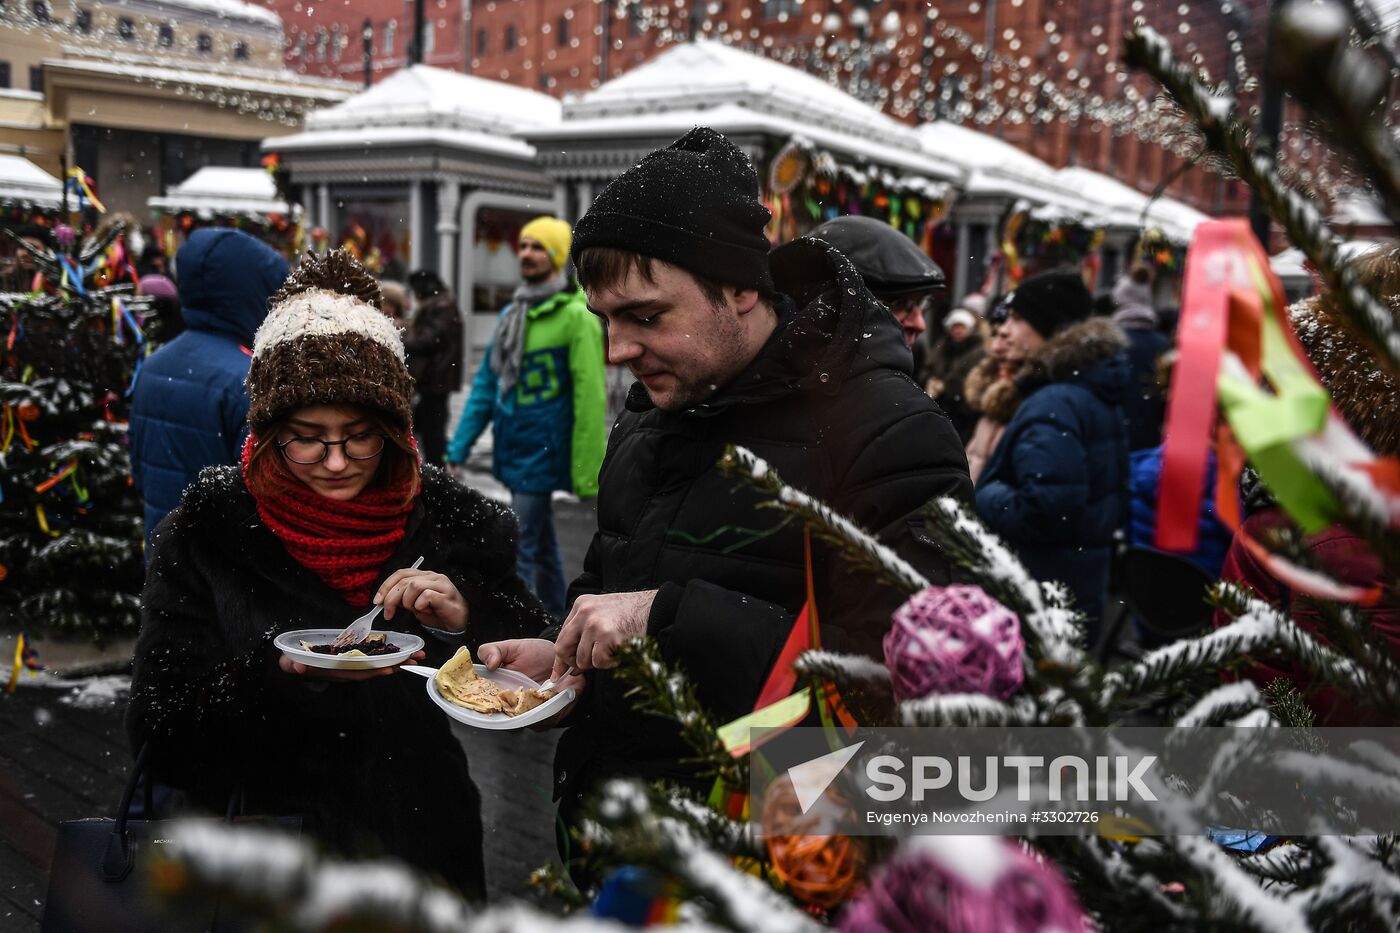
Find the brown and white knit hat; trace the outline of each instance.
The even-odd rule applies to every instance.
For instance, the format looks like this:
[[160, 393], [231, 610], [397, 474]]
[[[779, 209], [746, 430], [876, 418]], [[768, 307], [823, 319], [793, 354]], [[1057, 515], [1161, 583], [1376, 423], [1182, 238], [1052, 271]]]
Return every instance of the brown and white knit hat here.
[[406, 366], [403, 341], [392, 320], [381, 311], [382, 297], [377, 283], [347, 251], [335, 250], [323, 256], [309, 255], [272, 298], [272, 309], [255, 334], [251, 365], [246, 382], [250, 403], [248, 421], [254, 433], [263, 433], [278, 417], [294, 409], [317, 404], [350, 404], [376, 409], [407, 430], [411, 430], [413, 381]]

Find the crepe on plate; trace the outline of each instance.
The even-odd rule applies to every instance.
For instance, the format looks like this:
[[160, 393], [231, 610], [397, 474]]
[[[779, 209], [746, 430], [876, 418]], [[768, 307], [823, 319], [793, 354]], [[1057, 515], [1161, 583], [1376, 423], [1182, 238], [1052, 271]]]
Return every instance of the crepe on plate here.
[[503, 713], [508, 716], [517, 716], [540, 705], [552, 696], [552, 692], [543, 692], [533, 688], [510, 689], [502, 687], [493, 681], [479, 676], [475, 670], [469, 649], [461, 646], [451, 660], [442, 666], [435, 677], [435, 683], [440, 694], [452, 703], [484, 714]]

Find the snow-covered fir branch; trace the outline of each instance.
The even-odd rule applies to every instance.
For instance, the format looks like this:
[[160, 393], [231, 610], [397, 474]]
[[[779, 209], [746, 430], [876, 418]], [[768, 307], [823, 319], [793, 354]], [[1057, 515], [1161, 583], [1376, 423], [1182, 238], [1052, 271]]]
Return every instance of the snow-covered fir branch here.
[[1231, 855], [1202, 835], [1165, 836], [1165, 840], [1195, 867], [1224, 901], [1220, 909], [1227, 914], [1235, 914], [1241, 922], [1263, 933], [1309, 933], [1311, 927], [1305, 912], [1297, 905], [1276, 897], [1262, 888], [1259, 882], [1243, 870]]
[[1319, 836], [1315, 841], [1320, 855], [1330, 863], [1320, 882], [1299, 893], [1298, 902], [1301, 908], [1318, 917], [1334, 915], [1344, 910], [1351, 914], [1364, 913], [1379, 924], [1380, 929], [1400, 929], [1400, 879], [1376, 858], [1355, 845], [1354, 841], [1343, 837]]
[[670, 669], [665, 663], [655, 642], [649, 638], [629, 639], [620, 649], [618, 675], [631, 688], [628, 693], [637, 709], [670, 719], [679, 725], [682, 737], [694, 751], [705, 772], [721, 778], [731, 787], [744, 787], [747, 783], [746, 763], [733, 759], [719, 737], [717, 725], [696, 697], [694, 687], [682, 673]]
[[760, 491], [772, 497], [775, 504], [800, 516], [813, 527], [814, 532], [836, 544], [853, 564], [870, 570], [898, 586], [907, 596], [928, 587], [930, 582], [903, 558], [825, 504], [803, 492], [785, 484], [765, 461], [743, 447], [729, 446], [726, 451], [720, 467], [728, 474], [744, 477]]
[[1279, 628], [1283, 652], [1355, 696], [1368, 699], [1380, 708], [1400, 713], [1400, 668], [1369, 633], [1369, 624], [1361, 615], [1345, 609], [1332, 611], [1323, 605], [1322, 616], [1333, 623], [1332, 637], [1352, 647], [1350, 651], [1342, 652], [1322, 644], [1269, 604], [1257, 598], [1246, 588], [1230, 583], [1221, 583], [1214, 588], [1213, 597], [1217, 605], [1238, 619], [1255, 617], [1267, 620]]
[[1067, 668], [1080, 668], [1084, 662], [1083, 629], [1075, 620], [1075, 614], [1065, 606], [1063, 588], [1052, 586], [1044, 587], [1033, 578], [1007, 546], [967, 511], [962, 503], [950, 497], [942, 497], [929, 504], [926, 514], [935, 537], [957, 563], [969, 571], [990, 595], [1019, 615], [1034, 651], [1050, 661]]
[[1221, 670], [1241, 658], [1275, 653], [1300, 663], [1308, 669], [1355, 695], [1369, 695], [1373, 692], [1370, 680], [1354, 661], [1323, 645], [1267, 603], [1241, 597], [1239, 603], [1246, 610], [1229, 624], [1198, 638], [1183, 640], [1153, 651], [1137, 662], [1105, 675], [1102, 686], [1101, 705], [1108, 708], [1123, 697], [1158, 691], [1169, 691], [1185, 679], [1201, 673]]
[[826, 651], [808, 651], [799, 656], [793, 667], [801, 677], [833, 684], [838, 689], [841, 700], [858, 722], [866, 726], [897, 725], [896, 705], [889, 670], [883, 663], [867, 657]]
[[609, 851], [620, 863], [651, 865], [675, 878], [684, 887], [689, 898], [696, 898], [711, 922], [739, 931], [762, 930], [777, 933], [815, 933], [822, 928], [762, 880], [734, 869], [724, 858], [700, 841], [688, 823], [658, 814], [646, 789], [639, 781], [615, 780], [606, 783], [596, 804], [594, 818], [584, 822], [584, 839], [590, 846]]
[[1246, 712], [1261, 708], [1265, 702], [1261, 692], [1252, 681], [1246, 680], [1220, 686], [1206, 694], [1176, 720], [1175, 726], [1182, 727], [1217, 726]]
[[[628, 928], [616, 923], [585, 917], [560, 918], [525, 905], [476, 910], [454, 893], [434, 885], [398, 862], [351, 862], [322, 857], [305, 841], [268, 830], [202, 821], [179, 823], [169, 844], [161, 847], [163, 860], [179, 870], [155, 873], [162, 880], [163, 895], [172, 900], [219, 898], [238, 904], [249, 917], [273, 921], [299, 931], [362, 930], [392, 930], [398, 933], [472, 933], [554, 931], [561, 933], [618, 933]], [[715, 927], [691, 925], [691, 931], [711, 930]]]
[[[1329, 139], [1347, 149], [1391, 218], [1400, 218], [1400, 153], [1386, 121], [1375, 113], [1376, 101], [1384, 96], [1390, 77], [1370, 55], [1350, 46], [1352, 28], [1364, 28], [1367, 20], [1346, 9], [1342, 1], [1322, 4], [1284, 4], [1278, 10], [1272, 33], [1277, 46], [1273, 71], [1294, 98], [1304, 104], [1311, 115], [1330, 129]], [[1378, 43], [1395, 59], [1390, 40]]]
[[804, 652], [798, 659], [795, 666], [799, 674], [831, 680], [839, 686], [857, 686], [890, 689], [890, 670], [883, 664], [868, 657], [821, 650]]
[[903, 724], [907, 726], [980, 726], [1003, 725], [1026, 726], [1037, 722], [1034, 701], [1027, 697], [1016, 697], [1007, 703], [983, 694], [951, 694], [906, 701], [899, 706]]
[[1175, 60], [1168, 40], [1146, 26], [1135, 28], [1125, 40], [1125, 58], [1130, 66], [1146, 72], [1159, 83], [1198, 126], [1209, 149], [1227, 159], [1242, 180], [1261, 196], [1272, 217], [1284, 227], [1291, 241], [1302, 249], [1360, 335], [1378, 353], [1378, 361], [1395, 377], [1400, 379], [1400, 328], [1393, 314], [1359, 284], [1356, 274], [1343, 259], [1340, 239], [1327, 227], [1314, 204], [1282, 182], [1272, 158], [1249, 147], [1246, 130], [1233, 116], [1233, 101], [1212, 95], [1195, 71]]

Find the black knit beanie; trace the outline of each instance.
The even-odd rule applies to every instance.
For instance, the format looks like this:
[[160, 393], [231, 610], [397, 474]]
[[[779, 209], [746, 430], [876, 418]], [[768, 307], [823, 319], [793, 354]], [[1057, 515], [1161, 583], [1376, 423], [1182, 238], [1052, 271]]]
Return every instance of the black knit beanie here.
[[1092, 296], [1080, 275], [1072, 271], [1051, 271], [1026, 279], [1005, 299], [1005, 306], [1024, 320], [1043, 337], [1048, 338], [1071, 325], [1090, 318], [1092, 310]]
[[574, 228], [572, 256], [576, 265], [581, 252], [593, 247], [610, 247], [662, 260], [721, 283], [772, 291], [768, 260], [770, 245], [763, 231], [771, 216], [759, 199], [758, 175], [748, 157], [721, 134], [707, 127], [697, 127], [664, 149], [655, 150], [611, 182], [595, 199]]

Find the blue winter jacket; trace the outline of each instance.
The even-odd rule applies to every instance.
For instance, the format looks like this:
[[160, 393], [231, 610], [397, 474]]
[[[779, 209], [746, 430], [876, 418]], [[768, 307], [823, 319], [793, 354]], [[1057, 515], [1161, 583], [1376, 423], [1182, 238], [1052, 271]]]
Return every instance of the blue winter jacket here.
[[[1134, 451], [1130, 455], [1130, 513], [1126, 530], [1128, 544], [1155, 547], [1158, 502], [1164, 447], [1156, 447]], [[1220, 577], [1222, 566], [1232, 541], [1232, 532], [1218, 519], [1215, 507], [1215, 460], [1212, 453], [1207, 466], [1198, 525], [1198, 541], [1196, 551], [1180, 555], [1201, 567], [1213, 579]]]
[[1128, 459], [1122, 401], [1130, 382], [1126, 337], [1114, 323], [1097, 317], [1071, 327], [1047, 341], [1025, 365], [1015, 383], [1023, 398], [979, 480], [975, 496], [977, 514], [988, 527], [1009, 544], [1035, 579], [1067, 584], [1094, 637], [1105, 606], [1114, 535], [1123, 523], [1127, 509]]
[[143, 501], [148, 542], [159, 521], [179, 503], [182, 492], [204, 466], [236, 463], [247, 428], [248, 401], [243, 383], [250, 367], [253, 335], [267, 313], [269, 298], [288, 275], [288, 263], [276, 251], [240, 230], [208, 228], [194, 232], [176, 256], [179, 294], [187, 329], [144, 361], [133, 395], [129, 432], [133, 477]]

